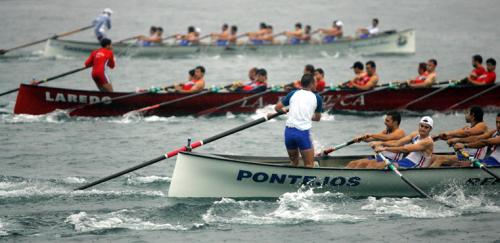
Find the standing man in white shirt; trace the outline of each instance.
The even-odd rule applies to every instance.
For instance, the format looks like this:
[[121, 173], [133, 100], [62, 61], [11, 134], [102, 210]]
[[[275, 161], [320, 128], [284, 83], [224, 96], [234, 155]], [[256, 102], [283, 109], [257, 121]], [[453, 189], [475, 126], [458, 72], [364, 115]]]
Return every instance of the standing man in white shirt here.
[[321, 97], [316, 92], [314, 94], [316, 85], [314, 77], [312, 74], [303, 74], [301, 81], [301, 89], [292, 91], [284, 98], [275, 105], [275, 110], [279, 112], [286, 112], [286, 106], [289, 106], [288, 117], [285, 130], [285, 143], [289, 157], [293, 166], [298, 166], [299, 162], [299, 152], [302, 157], [305, 167], [314, 167], [314, 149], [311, 137], [310, 136], [310, 130], [312, 127], [312, 121], [318, 121], [321, 119], [322, 105], [323, 102]]
[[96, 18], [93, 22], [95, 35], [99, 42], [100, 41], [108, 36], [105, 35], [106, 28], [107, 30], [111, 29], [111, 16], [113, 12], [110, 8], [105, 8], [100, 16]]
[[372, 18], [372, 26], [365, 28], [359, 28], [356, 32], [357, 36], [360, 38], [367, 38], [373, 35], [375, 35], [379, 33], [379, 29], [378, 26], [379, 22], [378, 18], [374, 18], [373, 20]]

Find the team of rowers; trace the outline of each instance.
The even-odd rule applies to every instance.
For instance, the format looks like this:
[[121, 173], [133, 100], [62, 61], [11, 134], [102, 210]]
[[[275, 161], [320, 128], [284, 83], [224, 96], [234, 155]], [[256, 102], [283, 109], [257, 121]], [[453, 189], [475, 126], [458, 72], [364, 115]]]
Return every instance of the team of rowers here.
[[[313, 43], [331, 43], [343, 38], [343, 22], [339, 20], [334, 20], [331, 28], [320, 28], [313, 31], [311, 25], [307, 25], [303, 26], [302, 23], [296, 23], [293, 30], [276, 33], [273, 32], [273, 26], [264, 22], [260, 23], [259, 28], [257, 31], [238, 34], [238, 27], [235, 25], [230, 26], [226, 23], [223, 24], [220, 32], [214, 32], [200, 37], [201, 29], [193, 26], [188, 26], [186, 34], [175, 34], [167, 37], [163, 37], [163, 28], [154, 26], [151, 27], [149, 36], [140, 35], [136, 38], [139, 44], [143, 46], [148, 46], [160, 44], [165, 40], [175, 38], [180, 46], [199, 45], [201, 40], [210, 37], [212, 45], [223, 46], [239, 44], [251, 44], [255, 45], [270, 44], [282, 44], [275, 37], [283, 35], [287, 37], [286, 43], [290, 44]], [[379, 33], [378, 23], [379, 19], [373, 19], [371, 26], [364, 28], [358, 28], [356, 32], [356, 38], [367, 38]], [[322, 39], [314, 39], [312, 36], [318, 33], [322, 35]], [[237, 41], [242, 37], [247, 37], [249, 42]], [[354, 37], [344, 37], [351, 40]]]
[[[433, 118], [426, 116], [421, 118], [416, 130], [408, 134], [400, 128], [401, 118], [399, 112], [388, 112], [385, 117], [384, 123], [386, 127], [384, 130], [378, 133], [370, 133], [354, 138], [355, 142], [367, 142], [373, 148], [375, 152], [380, 153], [385, 157], [399, 166], [407, 168], [420, 167], [461, 166], [471, 166], [471, 161], [458, 152], [453, 155], [438, 155], [433, 153], [435, 140], [442, 140], [446, 142], [456, 150], [465, 149], [470, 156], [489, 166], [500, 166], [500, 113], [497, 114], [496, 121], [496, 128], [490, 130], [483, 118], [483, 110], [479, 107], [474, 106], [469, 109], [465, 112], [465, 120], [469, 125], [453, 130], [440, 133], [433, 137], [430, 134], [434, 126]], [[346, 166], [349, 168], [384, 168], [386, 165], [380, 155], [368, 158], [352, 161]]]

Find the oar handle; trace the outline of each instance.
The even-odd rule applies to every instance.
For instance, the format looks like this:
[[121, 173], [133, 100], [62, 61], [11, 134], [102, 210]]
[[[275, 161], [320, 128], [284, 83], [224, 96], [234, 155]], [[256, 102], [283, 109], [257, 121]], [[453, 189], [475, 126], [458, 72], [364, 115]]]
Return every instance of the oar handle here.
[[326, 156], [330, 153], [334, 151], [336, 151], [340, 149], [353, 144], [357, 142], [356, 141], [355, 139], [348, 141], [330, 148], [323, 150], [323, 152], [319, 155]]
[[455, 151], [461, 154], [471, 162], [473, 166], [479, 168], [483, 170], [489, 174], [494, 177], [498, 180], [500, 180], [500, 177], [495, 173], [489, 169], [482, 163], [479, 160], [469, 156], [471, 155], [466, 151], [463, 149], [456, 149], [454, 148]]

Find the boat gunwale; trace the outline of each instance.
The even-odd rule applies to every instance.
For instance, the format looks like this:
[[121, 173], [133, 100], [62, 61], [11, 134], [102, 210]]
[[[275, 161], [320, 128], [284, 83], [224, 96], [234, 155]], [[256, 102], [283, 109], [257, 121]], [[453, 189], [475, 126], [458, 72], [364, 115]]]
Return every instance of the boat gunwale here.
[[[223, 157], [225, 155], [215, 154], [202, 153], [182, 151], [180, 153], [192, 156], [211, 159], [221, 160], [229, 162], [234, 162], [244, 164], [262, 165], [265, 166], [285, 168], [312, 169], [328, 170], [355, 171], [377, 171], [386, 172], [391, 170], [383, 169], [352, 168], [338, 167], [321, 167], [317, 168], [303, 167], [298, 167], [286, 164], [285, 165], [260, 162], [240, 159], [235, 159]], [[456, 169], [469, 169], [478, 170], [478, 168], [472, 167], [426, 167], [424, 168], [398, 168], [399, 171], [405, 171], [436, 170], [440, 170], [447, 169], [445, 170]], [[359, 156], [357, 155], [347, 155], [343, 156], [330, 156], [327, 158], [344, 157]], [[500, 168], [500, 166], [486, 166], [489, 168]], [[274, 158], [282, 158], [285, 160], [289, 159], [286, 157], [271, 157]], [[244, 156], [247, 157], [254, 157], [252, 156]], [[321, 160], [325, 160], [320, 158], [320, 164]], [[366, 156], [364, 155], [358, 155], [361, 156]], [[233, 156], [232, 154], [228, 156]], [[370, 155], [366, 155], [367, 157]]]

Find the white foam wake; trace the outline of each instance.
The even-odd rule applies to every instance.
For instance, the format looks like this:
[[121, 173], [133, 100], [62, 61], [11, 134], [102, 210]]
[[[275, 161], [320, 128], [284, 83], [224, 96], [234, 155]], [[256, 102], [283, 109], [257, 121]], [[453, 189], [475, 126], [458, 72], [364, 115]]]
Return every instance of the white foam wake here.
[[139, 176], [135, 177], [129, 177], [127, 180], [127, 184], [134, 185], [147, 184], [159, 182], [170, 182], [171, 180], [171, 178], [170, 177], [152, 176]]
[[122, 210], [105, 214], [100, 214], [90, 215], [85, 212], [81, 212], [71, 215], [66, 218], [65, 222], [71, 224], [77, 232], [87, 232], [99, 230], [114, 229], [148, 230], [163, 230], [184, 231], [190, 229], [182, 225], [174, 225], [166, 223], [156, 223], [129, 216], [128, 210]]

